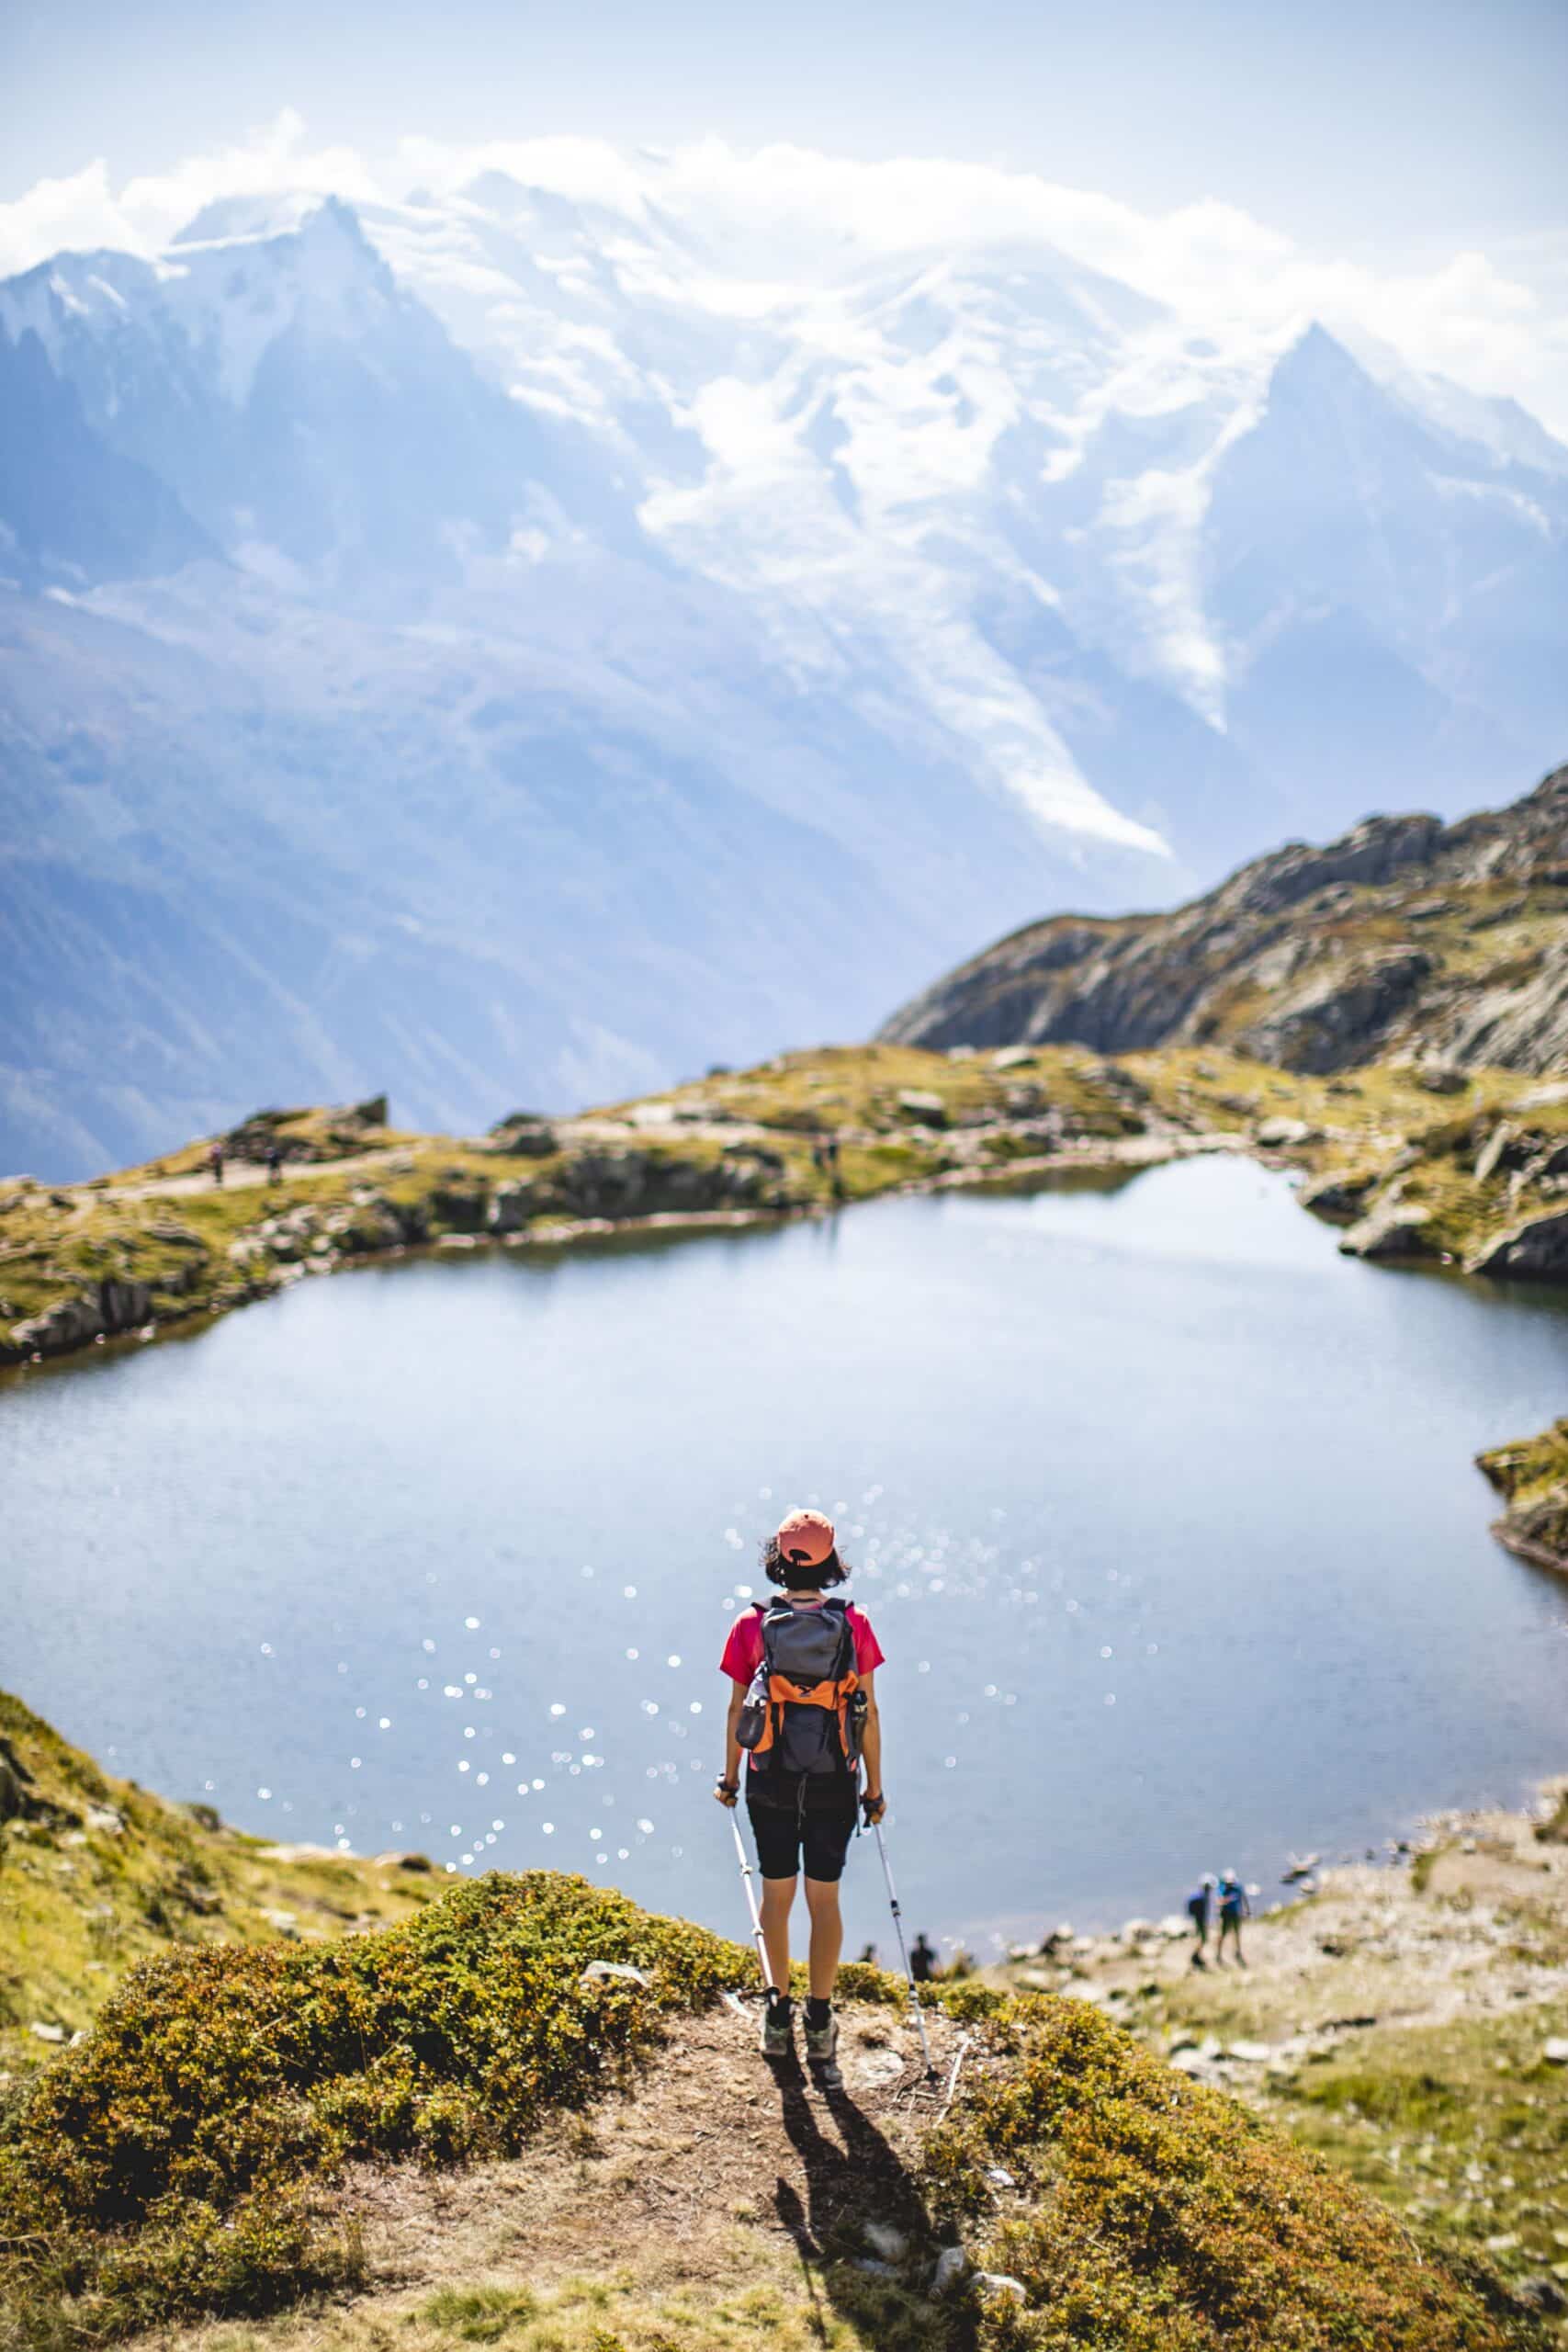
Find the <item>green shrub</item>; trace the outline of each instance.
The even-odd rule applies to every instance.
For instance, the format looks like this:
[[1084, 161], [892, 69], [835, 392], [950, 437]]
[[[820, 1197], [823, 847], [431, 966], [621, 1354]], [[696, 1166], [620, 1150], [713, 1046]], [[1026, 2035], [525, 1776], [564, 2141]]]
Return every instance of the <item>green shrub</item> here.
[[[1421, 2252], [1394, 2215], [1231, 2100], [1177, 2075], [1085, 2004], [1037, 1997], [1020, 2000], [1011, 2017], [1018, 2045], [1010, 2065], [982, 2072], [927, 2146], [927, 2182], [937, 2213], [991, 2232], [981, 2256], [988, 2268], [1020, 2280], [1028, 2298], [996, 2297], [981, 2310], [979, 2342], [990, 2352], [1468, 2352], [1539, 2340], [1497, 2280], [1479, 2272], [1469, 2284]], [[994, 2169], [1010, 2174], [1007, 2218], [998, 2217]]]
[[[321, 2239], [310, 2199], [351, 2157], [404, 2158], [433, 2165], [514, 2151], [547, 2111], [583, 2104], [658, 2037], [662, 2012], [703, 2007], [753, 1966], [750, 1953], [685, 1922], [657, 1918], [579, 1878], [534, 1872], [465, 1883], [406, 1925], [321, 1948], [192, 1946], [135, 1971], [110, 2002], [90, 2039], [46, 2071], [0, 2137], [0, 2289], [19, 2313], [14, 2341], [47, 2343], [44, 2313], [74, 2297], [71, 2333], [79, 2340], [196, 2312], [254, 2312], [353, 2271], [354, 2250]], [[650, 1982], [581, 1974], [592, 1960], [633, 1963]]]

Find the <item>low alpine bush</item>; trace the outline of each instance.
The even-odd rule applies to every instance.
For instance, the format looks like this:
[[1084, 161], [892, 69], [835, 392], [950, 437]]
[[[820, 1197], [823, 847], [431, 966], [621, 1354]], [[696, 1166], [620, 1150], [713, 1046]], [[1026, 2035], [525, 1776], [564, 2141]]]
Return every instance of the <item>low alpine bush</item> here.
[[[748, 1952], [685, 1922], [656, 1917], [579, 1878], [534, 1871], [465, 1883], [409, 1924], [320, 1948], [191, 1946], [135, 1971], [112, 1999], [89, 2039], [46, 2071], [0, 2137], [0, 2302], [12, 2345], [90, 2341], [163, 2320], [205, 2312], [258, 2313], [314, 2287], [353, 2279], [358, 2249], [322, 2223], [322, 2189], [351, 2158], [404, 2159], [433, 2165], [515, 2151], [547, 2111], [582, 2105], [658, 2038], [664, 2012], [703, 2007], [755, 1965]], [[592, 1961], [633, 1965], [649, 1979], [583, 1973]]]

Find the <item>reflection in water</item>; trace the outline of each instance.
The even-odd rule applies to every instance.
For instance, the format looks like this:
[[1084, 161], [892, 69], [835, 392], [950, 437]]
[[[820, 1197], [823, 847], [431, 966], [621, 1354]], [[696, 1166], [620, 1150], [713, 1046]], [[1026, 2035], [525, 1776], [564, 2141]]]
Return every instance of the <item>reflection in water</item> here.
[[[287, 1837], [423, 1848], [464, 1870], [550, 1860], [739, 1928], [725, 1823], [708, 1799], [723, 1702], [715, 1667], [728, 1619], [761, 1585], [756, 1544], [790, 1501], [831, 1510], [890, 1660], [882, 1678], [894, 1852], [911, 1924], [969, 1936], [1172, 1908], [1196, 1870], [1230, 1859], [1268, 1885], [1290, 1847], [1362, 1848], [1432, 1804], [1516, 1793], [1527, 1776], [1561, 1766], [1568, 1589], [1495, 1550], [1472, 1454], [1561, 1410], [1568, 1326], [1560, 1306], [1348, 1263], [1279, 1182], [1243, 1161], [1200, 1159], [1120, 1186], [888, 1201], [824, 1223], [455, 1262], [438, 1257], [307, 1285], [175, 1346], [23, 1382], [0, 1397], [0, 1472], [12, 1568], [6, 1681], [123, 1771]], [[846, 1912], [855, 1943], [885, 1932], [877, 1874], [852, 1853]]]

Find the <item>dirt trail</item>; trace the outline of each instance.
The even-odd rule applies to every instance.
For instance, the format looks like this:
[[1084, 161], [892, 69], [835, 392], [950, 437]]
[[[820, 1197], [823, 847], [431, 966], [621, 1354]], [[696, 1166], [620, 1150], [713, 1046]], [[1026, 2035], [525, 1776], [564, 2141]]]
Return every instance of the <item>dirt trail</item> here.
[[[223, 1185], [216, 1185], [209, 1170], [205, 1168], [189, 1173], [135, 1183], [79, 1188], [83, 1206], [97, 1202], [201, 1193], [208, 1194], [266, 1185], [269, 1172], [265, 1164], [227, 1159]], [[283, 1171], [283, 1184], [300, 1179], [381, 1167], [398, 1146], [333, 1159], [306, 1162], [285, 1162]]]
[[940, 2108], [962, 2030], [933, 2011], [928, 2021], [939, 2081], [924, 2083], [917, 2037], [907, 2014], [863, 2006], [841, 2014], [841, 2089], [827, 2089], [803, 2067], [766, 2064], [756, 2052], [756, 2009], [673, 2020], [667, 2047], [627, 2091], [579, 2116], [553, 2120], [519, 2159], [434, 2176], [406, 2165], [358, 2172], [345, 2187], [343, 2205], [362, 2231], [370, 2276], [368, 2291], [332, 2311], [287, 2314], [261, 2329], [209, 2324], [158, 2339], [185, 2352], [231, 2352], [240, 2342], [295, 2352], [380, 2345], [395, 2324], [398, 2345], [421, 2347], [442, 2334], [426, 2311], [443, 2290], [479, 2298], [525, 2293], [568, 2315], [562, 2345], [579, 2344], [569, 2315], [591, 2300], [625, 2344], [771, 2346], [875, 2342], [863, 2332], [863, 2299], [886, 2290], [889, 2250], [913, 2287], [924, 2286], [936, 2245], [913, 2171], [921, 2143]]

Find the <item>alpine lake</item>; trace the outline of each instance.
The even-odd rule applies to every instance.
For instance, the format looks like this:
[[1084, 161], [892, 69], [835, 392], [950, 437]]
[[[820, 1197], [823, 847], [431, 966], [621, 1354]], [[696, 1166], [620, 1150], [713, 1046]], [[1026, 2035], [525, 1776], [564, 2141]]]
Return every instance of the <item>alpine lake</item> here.
[[[880, 1641], [889, 1846], [908, 1923], [987, 1956], [1065, 1917], [1084, 1928], [1178, 1910], [1197, 1871], [1235, 1865], [1271, 1900], [1291, 1851], [1378, 1852], [1430, 1810], [1520, 1795], [1568, 1758], [1568, 1583], [1508, 1556], [1487, 1533], [1495, 1502], [1472, 1457], [1561, 1413], [1568, 1371], [1568, 1301], [1348, 1261], [1277, 1174], [1218, 1155], [1108, 1181], [1016, 1193], [892, 1198], [826, 1219], [681, 1238], [420, 1258], [311, 1283], [184, 1338], [11, 1379], [0, 1393], [0, 1481], [6, 1543], [4, 1682], [115, 1770], [281, 1840], [428, 1852], [439, 1869], [567, 1868], [742, 1937], [748, 1927], [728, 1821], [712, 1801], [727, 1693], [716, 1666], [729, 1620], [763, 1591], [758, 1544], [790, 1503], [829, 1510]], [[851, 1849], [846, 1950], [894, 1948], [871, 1841]]]

